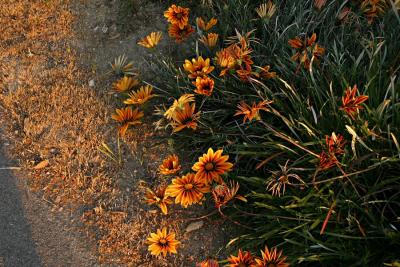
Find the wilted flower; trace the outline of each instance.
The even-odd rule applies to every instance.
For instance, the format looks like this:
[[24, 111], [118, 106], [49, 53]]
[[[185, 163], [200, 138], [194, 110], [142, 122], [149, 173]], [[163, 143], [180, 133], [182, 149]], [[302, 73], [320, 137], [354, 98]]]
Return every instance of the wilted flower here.
[[266, 79], [270, 79], [275, 77], [277, 76], [276, 72], [274, 72], [270, 71], [271, 66], [267, 65], [263, 67], [258, 67], [258, 72], [253, 73], [255, 77], [260, 78]]
[[119, 93], [123, 93], [131, 89], [140, 83], [139, 82], [137, 79], [134, 79], [131, 77], [124, 76], [124, 77], [118, 80], [117, 82], [113, 83], [113, 87], [114, 91]]
[[162, 32], [153, 32], [151, 33], [138, 42], [138, 44], [144, 47], [149, 48], [153, 48], [157, 46], [162, 36]]
[[167, 187], [166, 193], [168, 196], [175, 197], [175, 203], [179, 203], [185, 208], [193, 204], [200, 202], [203, 198], [204, 194], [209, 192], [210, 190], [209, 186], [205, 185], [201, 180], [195, 177], [195, 174], [189, 173], [179, 178], [177, 178], [172, 180], [172, 184]]
[[257, 8], [255, 10], [260, 18], [267, 21], [270, 20], [275, 13], [276, 11], [276, 6], [272, 1], [268, 1], [268, 3], [264, 3], [262, 4]]
[[179, 6], [173, 5], [168, 8], [168, 10], [164, 12], [164, 15], [171, 24], [176, 25], [179, 29], [183, 29], [188, 25], [189, 13], [190, 9], [181, 7]]
[[303, 184], [305, 183], [302, 180], [299, 175], [291, 173], [291, 168], [288, 168], [288, 165], [289, 161], [287, 161], [284, 166], [279, 165], [281, 169], [280, 171], [273, 171], [272, 174], [272, 179], [270, 179], [267, 183], [266, 189], [271, 192], [273, 196], [277, 196], [284, 195], [285, 193], [286, 185], [290, 185], [292, 184], [290, 180], [290, 179], [294, 179]]
[[344, 150], [346, 143], [343, 136], [339, 134], [332, 133], [332, 135], [330, 136], [326, 136], [325, 141], [326, 141], [327, 151], [322, 151], [319, 156], [319, 169], [324, 170], [328, 169], [339, 164], [339, 162], [337, 158], [337, 156], [343, 155], [345, 151]]
[[178, 43], [179, 43], [187, 39], [194, 31], [193, 27], [190, 25], [189, 24], [187, 25], [182, 29], [177, 25], [175, 24], [171, 24], [168, 29], [169, 36], [176, 39], [174, 40]]
[[153, 255], [157, 256], [161, 254], [165, 257], [168, 253], [173, 254], [177, 254], [177, 246], [181, 243], [175, 239], [175, 233], [171, 232], [167, 233], [167, 229], [165, 227], [161, 230], [159, 229], [158, 228], [157, 233], [151, 233], [149, 238], [148, 236], [147, 241], [149, 245], [148, 249], [151, 253]]
[[214, 152], [212, 148], [208, 148], [207, 154], [203, 154], [203, 156], [199, 157], [198, 162], [193, 165], [192, 170], [196, 171], [196, 177], [198, 177], [206, 184], [210, 184], [213, 180], [219, 183], [223, 183], [221, 175], [231, 170], [233, 166], [233, 163], [228, 162], [229, 156], [227, 155], [222, 156], [223, 150], [221, 149]]
[[169, 205], [173, 203], [173, 201], [165, 194], [166, 188], [166, 186], [161, 186], [154, 191], [149, 188], [147, 188], [146, 197], [146, 202], [151, 205], [156, 204], [154, 205], [158, 205], [163, 213], [163, 214], [167, 214], [168, 213], [168, 209], [167, 205]]
[[210, 65], [210, 60], [209, 58], [203, 59], [204, 58], [200, 55], [197, 59], [193, 58], [192, 61], [186, 60], [183, 66], [185, 70], [185, 71], [189, 73], [188, 77], [194, 79], [205, 76], [211, 73], [214, 69], [214, 67]]
[[181, 165], [179, 163], [179, 159], [177, 155], [171, 155], [167, 157], [159, 167], [159, 170], [161, 174], [168, 175], [175, 174], [181, 169]]
[[196, 86], [196, 89], [193, 91], [196, 92], [198, 94], [206, 95], [207, 96], [211, 96], [212, 93], [214, 88], [214, 81], [213, 79], [206, 76], [204, 77], [197, 77], [195, 82], [192, 83]]
[[124, 55], [118, 56], [120, 57], [115, 58], [114, 63], [111, 63], [112, 70], [113, 70], [116, 75], [128, 75], [132, 76], [136, 74], [133, 69], [133, 62], [128, 62], [128, 58]]
[[368, 23], [371, 24], [374, 20], [380, 16], [384, 15], [385, 12], [388, 7], [388, 1], [386, 0], [362, 0], [360, 6], [360, 7], [362, 11], [368, 19]]
[[367, 100], [368, 100], [368, 96], [364, 95], [356, 96], [358, 90], [357, 85], [354, 85], [353, 88], [349, 87], [347, 89], [345, 92], [344, 96], [342, 98], [342, 105], [340, 109], [346, 112], [353, 120], [355, 119], [355, 115], [359, 113], [359, 110], [364, 108], [360, 105]]
[[198, 17], [196, 20], [196, 21], [198, 28], [204, 31], [208, 31], [209, 30], [214, 26], [217, 24], [218, 20], [214, 18], [211, 18], [206, 24], [202, 17]]
[[253, 102], [251, 106], [244, 102], [243, 101], [239, 103], [237, 107], [238, 109], [234, 115], [235, 116], [244, 115], [243, 122], [244, 123], [247, 121], [245, 120], [252, 121], [253, 119], [257, 120], [261, 120], [260, 113], [259, 115], [260, 110], [268, 111], [270, 110], [266, 107], [274, 101], [270, 101], [264, 100], [258, 103]]
[[212, 195], [217, 209], [219, 209], [223, 206], [224, 206], [229, 202], [234, 199], [238, 199], [242, 201], [247, 202], [246, 198], [240, 195], [236, 195], [239, 189], [239, 183], [231, 181], [229, 186], [225, 183], [220, 184], [215, 186], [212, 190]]
[[270, 266], [279, 267], [288, 267], [289, 265], [286, 261], [287, 257], [283, 256], [282, 254], [282, 250], [278, 251], [276, 247], [269, 250], [267, 246], [266, 246], [263, 252], [261, 250], [262, 258], [256, 258], [255, 260], [256, 262], [255, 267], [272, 267]]
[[210, 48], [215, 47], [217, 43], [219, 35], [216, 33], [209, 33], [205, 36], [203, 36], [200, 38], [200, 42], [201, 42], [206, 46]]
[[122, 124], [119, 128], [119, 132], [121, 136], [124, 136], [127, 130], [130, 125], [134, 125], [141, 124], [140, 117], [141, 119], [144, 115], [143, 111], [142, 113], [137, 107], [134, 111], [129, 107], [128, 107], [120, 109], [116, 109], [116, 113], [112, 115], [112, 118]]
[[320, 57], [325, 53], [325, 49], [320, 46], [316, 43], [317, 36], [314, 32], [310, 38], [306, 38], [302, 40], [298, 37], [295, 38], [288, 41], [291, 47], [299, 51], [296, 54], [291, 57], [292, 61], [299, 62], [299, 64], [303, 64], [305, 68], [309, 69], [311, 63], [310, 58], [315, 57], [313, 58], [318, 59]]
[[254, 258], [250, 252], [246, 251], [244, 252], [240, 249], [239, 248], [238, 256], [230, 255], [227, 260], [229, 264], [225, 265], [228, 267], [253, 267], [255, 266], [255, 262]]
[[147, 85], [145, 86], [141, 86], [139, 90], [137, 91], [132, 92], [128, 94], [129, 98], [124, 101], [125, 104], [130, 105], [139, 105], [143, 104], [156, 95], [152, 94], [153, 87], [151, 85]]

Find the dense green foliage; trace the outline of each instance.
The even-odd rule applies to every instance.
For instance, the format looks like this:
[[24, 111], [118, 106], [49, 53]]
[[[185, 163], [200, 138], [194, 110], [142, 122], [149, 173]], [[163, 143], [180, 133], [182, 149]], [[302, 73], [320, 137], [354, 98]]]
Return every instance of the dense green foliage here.
[[[206, 18], [216, 17], [219, 23], [212, 31], [220, 34], [219, 48], [209, 49], [200, 43], [191, 46], [193, 58], [199, 55], [214, 59], [217, 51], [227, 46], [223, 41], [239, 32], [244, 36], [251, 31], [250, 39], [251, 55], [255, 67], [269, 65], [278, 77], [262, 81], [255, 79], [244, 82], [234, 75], [219, 77], [219, 68], [214, 60], [215, 69], [211, 76], [215, 81], [215, 88], [211, 97], [196, 96], [197, 106], [201, 112], [198, 128], [194, 132], [190, 129], [174, 134], [176, 148], [199, 157], [198, 151], [205, 152], [208, 147], [222, 148], [234, 159], [235, 169], [228, 177], [240, 181], [242, 194], [247, 193], [248, 203], [233, 206], [228, 209], [231, 217], [250, 228], [233, 243], [253, 251], [266, 243], [282, 248], [293, 264], [333, 266], [381, 266], [399, 259], [400, 243], [400, 85], [399, 80], [400, 56], [400, 19], [394, 3], [389, 2], [384, 14], [369, 22], [358, 1], [329, 1], [320, 10], [314, 7], [313, 1], [275, 1], [278, 9], [270, 19], [260, 19], [254, 10], [264, 1], [214, 0], [212, 6], [200, 6], [195, 10]], [[157, 73], [164, 81], [159, 86], [167, 97], [177, 98], [184, 93], [193, 93], [194, 86], [182, 67], [183, 62], [169, 63], [168, 59], [162, 59], [157, 66]], [[288, 43], [289, 39], [309, 37], [314, 33], [318, 35], [316, 43], [326, 49], [319, 61], [314, 60], [309, 70], [290, 59], [296, 52]], [[325, 170], [319, 168], [320, 154], [327, 149], [325, 138], [333, 133], [345, 136], [346, 144], [337, 164]], [[359, 94], [369, 97], [354, 120], [340, 109], [345, 89], [358, 85]], [[261, 111], [261, 119], [243, 123], [243, 117], [234, 115], [241, 100], [249, 104], [267, 99], [273, 101], [268, 111]], [[277, 182], [281, 176], [287, 176], [286, 191], [278, 196], [267, 189], [267, 184]], [[345, 7], [352, 10], [345, 20], [339, 20]], [[181, 49], [187, 49], [190, 45], [184, 44]]]

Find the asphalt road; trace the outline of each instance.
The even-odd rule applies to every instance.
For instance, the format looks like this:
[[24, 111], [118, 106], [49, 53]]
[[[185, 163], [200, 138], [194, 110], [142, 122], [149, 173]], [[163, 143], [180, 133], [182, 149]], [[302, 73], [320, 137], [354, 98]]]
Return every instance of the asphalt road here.
[[36, 195], [29, 192], [23, 178], [12, 174], [7, 168], [14, 165], [7, 160], [2, 152], [2, 143], [0, 139], [0, 267], [32, 267], [47, 266], [52, 267], [71, 266], [75, 267], [98, 266], [95, 253], [93, 251], [93, 247], [84, 235], [76, 231], [77, 227], [75, 222], [80, 221], [69, 214], [59, 212], [55, 213], [51, 211], [51, 207]]

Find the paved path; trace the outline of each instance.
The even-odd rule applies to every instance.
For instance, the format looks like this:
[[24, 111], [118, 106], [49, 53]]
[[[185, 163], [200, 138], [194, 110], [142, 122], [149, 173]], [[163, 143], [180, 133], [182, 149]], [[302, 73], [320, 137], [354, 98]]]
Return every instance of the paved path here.
[[80, 267], [93, 266], [97, 265], [95, 256], [93, 252], [89, 250], [89, 243], [85, 238], [75, 232], [75, 226], [69, 215], [52, 213], [48, 205], [34, 194], [28, 192], [23, 180], [12, 175], [9, 170], [1, 168], [12, 166], [3, 155], [1, 147], [2, 145], [0, 139], [0, 267], [26, 267], [47, 266], [51, 267], [66, 266]]

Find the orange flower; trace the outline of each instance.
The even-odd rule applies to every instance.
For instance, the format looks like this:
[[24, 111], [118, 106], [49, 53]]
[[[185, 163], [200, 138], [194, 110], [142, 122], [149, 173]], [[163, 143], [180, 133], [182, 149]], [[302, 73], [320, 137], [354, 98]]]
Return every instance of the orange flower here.
[[208, 260], [203, 261], [197, 264], [196, 265], [196, 266], [201, 267], [219, 267], [219, 265], [217, 261], [212, 259], [208, 259]]
[[128, 94], [129, 98], [124, 101], [125, 104], [130, 105], [139, 105], [143, 104], [156, 95], [152, 94], [153, 87], [151, 85], [147, 85], [145, 86], [141, 86], [139, 90], [137, 91], [132, 92]]
[[198, 17], [196, 20], [197, 25], [201, 30], [206, 31], [210, 30], [211, 28], [217, 24], [218, 20], [214, 18], [211, 18], [206, 24], [202, 17]]
[[178, 43], [182, 42], [183, 41], [189, 37], [194, 31], [193, 27], [190, 25], [189, 24], [184, 27], [183, 29], [179, 28], [179, 26], [175, 24], [171, 24], [168, 29], [169, 35], [171, 37], [176, 39], [174, 40]]
[[361, 3], [360, 7], [363, 12], [367, 18], [368, 19], [368, 23], [371, 24], [374, 20], [380, 16], [384, 15], [386, 10], [388, 7], [388, 1], [384, 0], [362, 0]]
[[237, 182], [235, 183], [231, 181], [229, 186], [225, 183], [220, 184], [214, 187], [212, 191], [212, 195], [217, 209], [219, 209], [223, 206], [224, 206], [229, 202], [234, 199], [238, 199], [244, 202], [248, 202], [246, 198], [240, 195], [237, 195], [240, 186]]
[[244, 115], [243, 122], [244, 123], [247, 121], [245, 120], [252, 121], [253, 119], [258, 120], [262, 119], [261, 118], [259, 112], [260, 110], [269, 111], [269, 109], [265, 106], [270, 104], [274, 101], [269, 101], [265, 100], [263, 101], [262, 101], [257, 104], [253, 101], [252, 106], [250, 106], [246, 103], [242, 101], [237, 105], [238, 109], [234, 115], [234, 116], [243, 115]]
[[248, 42], [245, 37], [241, 37], [238, 43], [233, 44], [222, 50], [216, 53], [216, 57], [217, 63], [222, 69], [220, 76], [225, 76], [228, 72], [235, 73], [243, 80], [247, 80], [251, 73], [252, 66], [253, 62], [250, 55], [252, 51], [248, 44]]
[[196, 86], [196, 89], [193, 91], [195, 92], [202, 95], [211, 96], [212, 93], [214, 88], [214, 80], [206, 76], [204, 77], [197, 77], [195, 82], [192, 83]]
[[195, 114], [195, 103], [192, 104], [186, 103], [183, 108], [184, 109], [177, 109], [175, 112], [173, 119], [172, 125], [174, 129], [173, 132], [178, 132], [184, 129], [185, 128], [190, 128], [194, 130], [196, 130], [197, 126], [197, 122], [199, 118], [199, 112]]
[[152, 48], [156, 47], [159, 42], [160, 41], [162, 36], [162, 32], [151, 32], [150, 34], [139, 41], [138, 44], [144, 47], [148, 48]]
[[229, 255], [231, 256], [226, 260], [230, 263], [229, 264], [225, 266], [229, 267], [254, 267], [255, 265], [254, 257], [252, 256], [250, 252], [246, 251], [243, 254], [243, 252], [241, 249], [239, 249], [238, 256]]
[[113, 83], [113, 90], [119, 93], [123, 93], [131, 89], [135, 86], [139, 84], [139, 81], [130, 77], [124, 76], [124, 77], [118, 80], [117, 82]]
[[159, 171], [161, 174], [168, 175], [175, 174], [181, 169], [181, 165], [179, 163], [179, 159], [177, 155], [171, 155], [166, 159], [165, 159], [161, 165], [159, 167]]
[[176, 25], [179, 29], [183, 29], [188, 25], [189, 15], [189, 8], [184, 8], [179, 6], [173, 5], [168, 8], [168, 10], [164, 12], [164, 15], [171, 24]]
[[175, 233], [171, 232], [167, 233], [167, 229], [165, 227], [161, 230], [159, 229], [158, 228], [157, 233], [151, 233], [149, 238], [148, 236], [147, 241], [149, 245], [148, 249], [151, 253], [153, 255], [157, 256], [161, 254], [165, 257], [168, 253], [173, 254], [177, 254], [177, 246], [181, 243], [175, 239]]
[[194, 79], [205, 76], [211, 73], [214, 69], [214, 67], [210, 65], [210, 60], [209, 58], [203, 59], [204, 58], [200, 55], [197, 59], [193, 58], [192, 61], [186, 60], [183, 66], [185, 70], [185, 71], [189, 73], [188, 77]]
[[279, 267], [289, 267], [289, 264], [284, 261], [288, 258], [282, 255], [282, 250], [278, 252], [277, 248], [272, 248], [270, 251], [266, 245], [264, 251], [261, 251], [262, 257], [263, 258], [256, 258], [255, 260], [256, 262], [255, 267], [268, 267], [272, 266]]
[[213, 180], [219, 183], [223, 183], [221, 175], [231, 170], [233, 166], [233, 163], [228, 162], [229, 156], [227, 155], [222, 156], [223, 150], [221, 149], [214, 152], [212, 148], [208, 148], [207, 154], [203, 154], [203, 156], [198, 158], [198, 162], [193, 165], [192, 170], [196, 171], [196, 177], [202, 180], [206, 184], [210, 184]]
[[196, 266], [201, 267], [219, 267], [219, 263], [216, 261], [212, 259], [208, 259], [204, 261], [196, 265]]
[[116, 120], [122, 124], [123, 125], [119, 127], [119, 135], [124, 136], [127, 130], [130, 125], [134, 125], [141, 124], [140, 117], [141, 119], [144, 115], [143, 111], [142, 113], [137, 107], [134, 111], [129, 107], [128, 107], [120, 109], [116, 109], [116, 113], [112, 115], [112, 119]]
[[343, 136], [339, 134], [332, 133], [331, 137], [327, 135], [325, 139], [327, 147], [327, 152], [323, 151], [321, 152], [319, 156], [320, 160], [319, 163], [319, 167], [321, 170], [325, 170], [330, 168], [338, 164], [339, 164], [339, 162], [337, 158], [337, 156], [343, 155], [345, 153], [344, 148], [346, 144], [346, 141], [345, 141]]
[[355, 115], [359, 113], [359, 110], [364, 108], [360, 105], [366, 101], [369, 97], [365, 95], [356, 96], [358, 90], [357, 85], [353, 85], [353, 89], [349, 86], [345, 92], [344, 96], [342, 98], [342, 107], [340, 107], [340, 109], [346, 112], [353, 120], [355, 119]]
[[276, 72], [270, 72], [270, 67], [271, 66], [267, 65], [263, 67], [259, 67], [259, 72], [255, 73], [255, 76], [258, 78], [269, 79], [273, 78], [277, 76]]
[[155, 204], [159, 206], [163, 214], [167, 214], [168, 210], [167, 205], [169, 205], [173, 203], [174, 202], [165, 195], [166, 187], [167, 186], [161, 186], [156, 191], [150, 190], [152, 189], [147, 188], [146, 197], [146, 202], [151, 205]]
[[321, 47], [316, 43], [317, 36], [314, 32], [310, 38], [306, 38], [302, 40], [298, 37], [295, 38], [288, 41], [289, 45], [293, 48], [297, 50], [299, 50], [296, 54], [291, 57], [292, 61], [299, 62], [300, 65], [303, 64], [305, 68], [309, 69], [310, 67], [311, 62], [309, 58], [309, 57], [317, 59], [320, 57], [322, 57], [325, 52], [325, 49]]
[[185, 208], [193, 204], [197, 203], [201, 201], [205, 193], [208, 193], [210, 190], [209, 186], [206, 185], [200, 180], [192, 173], [188, 173], [187, 175], [172, 180], [172, 184], [167, 187], [166, 194], [169, 196], [175, 197], [175, 203], [179, 203]]
[[326, 135], [325, 138], [326, 143], [328, 150], [329, 153], [331, 154], [338, 155], [342, 155], [345, 153], [344, 148], [346, 144], [346, 140], [344, 138], [341, 134], [337, 134], [337, 135], [333, 132], [331, 135], [331, 136]]
[[174, 102], [172, 106], [164, 113], [164, 116], [168, 118], [168, 119], [172, 119], [176, 118], [176, 114], [177, 110], [183, 110], [186, 103], [190, 103], [195, 101], [194, 95], [192, 94], [183, 94], [178, 100], [174, 100]]
[[210, 48], [215, 47], [217, 43], [219, 35], [216, 33], [208, 33], [207, 36], [203, 36], [200, 38], [200, 42], [201, 42], [206, 46]]

